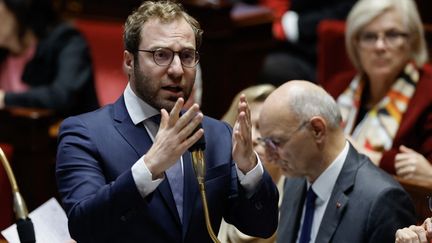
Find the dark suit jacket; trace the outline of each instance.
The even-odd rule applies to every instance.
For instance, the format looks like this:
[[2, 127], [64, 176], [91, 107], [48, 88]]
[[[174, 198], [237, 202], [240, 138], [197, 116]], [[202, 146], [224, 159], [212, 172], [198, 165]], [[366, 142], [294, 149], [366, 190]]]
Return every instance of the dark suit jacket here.
[[[192, 167], [189, 151], [183, 155], [184, 161], [185, 184], [182, 228], [168, 181], [164, 180], [157, 189], [143, 199], [134, 182], [130, 168], [153, 144], [142, 124], [136, 126], [132, 123], [122, 97], [115, 103], [93, 112], [66, 119], [63, 123], [60, 130], [56, 173], [58, 186], [69, 220], [69, 229], [72, 237], [81, 242], [211, 242], [205, 224], [203, 210], [197, 183]], [[206, 161], [206, 184], [209, 212], [216, 235], [223, 215], [228, 222], [234, 224], [245, 233], [262, 237], [269, 237], [276, 230], [278, 217], [278, 197], [277, 190], [269, 175], [265, 171], [263, 178], [254, 194], [248, 199], [239, 183], [231, 153], [231, 128], [225, 123], [205, 117], [202, 124], [205, 131], [206, 145], [205, 155]]]
[[[351, 145], [345, 163], [338, 177], [322, 220], [315, 243], [331, 242], [336, 243], [393, 243], [396, 230], [416, 223], [413, 204], [409, 196], [391, 176], [375, 166], [368, 158], [358, 153]], [[302, 178], [290, 178], [285, 182], [283, 201], [281, 207], [280, 220], [277, 238], [277, 242], [286, 243], [295, 242], [299, 227], [306, 185], [306, 180]]]
[[99, 107], [94, 85], [94, 78], [90, 53], [86, 42], [77, 30], [68, 24], [60, 24], [55, 28], [45, 37], [38, 41], [34, 57], [26, 66], [22, 78], [23, 82], [29, 86], [29, 90], [22, 93], [6, 93], [5, 98], [5, 104], [8, 106], [14, 106], [44, 108], [52, 109], [62, 116], [67, 116], [81, 113], [93, 110]]
[[[395, 136], [392, 147], [389, 151], [385, 151], [380, 162], [380, 167], [390, 173], [395, 174], [394, 160], [396, 155], [399, 151], [399, 146], [403, 145], [407, 146], [424, 155], [427, 160], [432, 161], [432, 97], [430, 94], [430, 90], [432, 90], [432, 68], [428, 63], [420, 71], [420, 79], [416, 86], [416, 90], [409, 103], [406, 112], [403, 114], [399, 128]], [[356, 73], [352, 71], [339, 74], [332, 80], [327, 83], [324, 83], [323, 86], [335, 99], [346, 89], [352, 80], [355, 74]]]

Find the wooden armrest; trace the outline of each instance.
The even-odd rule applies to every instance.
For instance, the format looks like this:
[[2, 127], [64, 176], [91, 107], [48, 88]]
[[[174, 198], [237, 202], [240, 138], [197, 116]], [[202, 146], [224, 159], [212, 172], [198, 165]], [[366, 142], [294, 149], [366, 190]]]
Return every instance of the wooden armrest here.
[[23, 196], [30, 211], [37, 207], [50, 198], [57, 195], [55, 184], [54, 170], [55, 164], [55, 160], [56, 140], [57, 134], [53, 137], [50, 133], [50, 128], [60, 120], [51, 110], [26, 108], [9, 108], [0, 111], [0, 142], [9, 144], [13, 149], [11, 159], [11, 164], [20, 187]]
[[22, 145], [27, 146], [31, 144], [36, 147], [41, 141], [40, 139], [47, 140], [50, 135], [50, 127], [58, 122], [60, 118], [56, 116], [52, 110], [46, 109], [15, 107], [12, 107], [0, 110], [0, 141], [10, 143], [14, 146], [20, 146]]
[[428, 197], [432, 195], [432, 186], [430, 183], [423, 181], [415, 180], [403, 179], [399, 177], [394, 177], [403, 187], [410, 195], [414, 203], [416, 211], [417, 217], [417, 221], [420, 225], [426, 218], [431, 216], [432, 214], [429, 208], [428, 203]]

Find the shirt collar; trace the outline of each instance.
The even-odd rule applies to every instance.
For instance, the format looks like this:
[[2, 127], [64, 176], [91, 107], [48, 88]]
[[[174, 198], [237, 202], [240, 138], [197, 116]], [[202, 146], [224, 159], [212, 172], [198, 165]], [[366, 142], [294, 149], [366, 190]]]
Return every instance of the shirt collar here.
[[[343, 149], [336, 158], [330, 165], [315, 181], [312, 185], [312, 187], [318, 198], [322, 202], [328, 201], [330, 197], [335, 184], [338, 177], [341, 171], [347, 156], [349, 148], [349, 144], [347, 140]], [[308, 189], [311, 184], [307, 181]]]
[[148, 104], [136, 95], [130, 86], [130, 83], [128, 83], [124, 91], [124, 98], [127, 111], [133, 122], [136, 126], [139, 122], [140, 123], [153, 116], [160, 114], [160, 112], [159, 111]]

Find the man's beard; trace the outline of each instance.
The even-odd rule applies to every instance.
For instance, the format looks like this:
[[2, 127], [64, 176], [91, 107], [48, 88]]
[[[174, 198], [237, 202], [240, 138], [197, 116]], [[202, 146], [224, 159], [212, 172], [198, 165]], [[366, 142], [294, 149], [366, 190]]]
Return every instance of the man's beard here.
[[[168, 112], [172, 110], [177, 99], [178, 98], [174, 98], [167, 101], [157, 96], [159, 89], [160, 89], [159, 84], [154, 85], [153, 81], [140, 70], [140, 66], [138, 60], [135, 60], [134, 63], [135, 63], [133, 73], [134, 71], [134, 90], [136, 91], [136, 95], [141, 99], [156, 109], [160, 110], [162, 108], [167, 110]], [[183, 90], [184, 98], [185, 102], [189, 98], [191, 91]]]

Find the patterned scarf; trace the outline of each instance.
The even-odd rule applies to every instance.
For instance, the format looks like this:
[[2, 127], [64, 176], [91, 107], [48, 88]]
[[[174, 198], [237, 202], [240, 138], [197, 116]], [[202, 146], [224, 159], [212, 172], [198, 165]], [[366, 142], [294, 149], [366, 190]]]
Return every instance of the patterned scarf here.
[[341, 110], [343, 121], [343, 125], [345, 134], [351, 134], [353, 139], [367, 149], [379, 152], [389, 150], [392, 146], [393, 140], [398, 129], [403, 115], [407, 108], [410, 100], [415, 91], [417, 83], [419, 79], [419, 73], [414, 64], [410, 63], [405, 66], [403, 73], [397, 79], [391, 87], [385, 97], [367, 112], [362, 120], [354, 127], [357, 118], [361, 103], [362, 93], [364, 89], [366, 81], [357, 76], [353, 79], [349, 86], [338, 98], [337, 102]]

